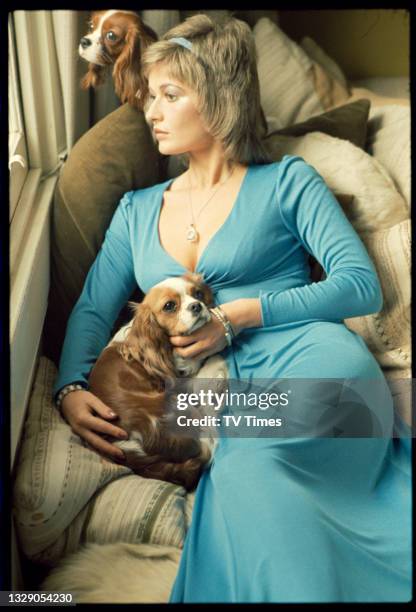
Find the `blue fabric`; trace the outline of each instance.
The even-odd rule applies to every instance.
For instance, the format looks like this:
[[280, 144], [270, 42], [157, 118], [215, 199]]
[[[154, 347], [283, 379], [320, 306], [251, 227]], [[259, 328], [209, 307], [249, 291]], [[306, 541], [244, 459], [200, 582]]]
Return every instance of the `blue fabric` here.
[[[363, 245], [319, 174], [299, 157], [285, 156], [281, 162], [249, 167], [231, 213], [203, 251], [196, 268], [212, 287], [217, 305], [239, 298], [257, 297], [261, 300], [263, 327], [244, 330], [224, 352], [232, 379], [313, 378], [370, 379], [385, 392], [373, 407], [383, 424], [384, 437], [348, 438], [221, 438], [211, 467], [204, 472], [197, 489], [194, 510], [169, 602], [398, 602], [411, 600], [411, 455], [410, 430], [395, 414], [383, 374], [361, 337], [346, 328], [342, 319], [377, 312], [383, 303], [376, 271]], [[158, 236], [158, 221], [164, 191], [172, 181], [126, 194], [117, 209], [100, 252], [91, 269], [82, 294], [70, 318], [55, 391], [75, 380], [87, 380], [89, 370], [110, 336], [112, 324], [137, 283], [145, 292], [162, 279], [183, 274], [186, 269], [163, 249]], [[308, 254], [313, 254], [325, 268], [327, 279], [316, 284], [310, 281]], [[404, 437], [389, 437], [395, 425]], [[336, 424], [338, 403], [330, 403]], [[311, 406], [319, 407], [320, 397], [311, 398]]]

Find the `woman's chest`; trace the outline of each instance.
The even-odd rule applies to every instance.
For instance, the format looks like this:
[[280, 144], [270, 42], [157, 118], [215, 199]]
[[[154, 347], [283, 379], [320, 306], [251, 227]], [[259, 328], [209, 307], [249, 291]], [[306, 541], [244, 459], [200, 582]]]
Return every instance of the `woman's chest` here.
[[147, 204], [136, 208], [137, 219], [134, 225], [141, 230], [132, 235], [132, 248], [137, 282], [143, 291], [147, 291], [153, 285], [170, 276], [179, 276], [190, 270], [203, 274], [205, 281], [215, 288], [257, 284], [264, 278], [275, 278], [281, 274], [288, 275], [295, 268], [303, 265], [305, 257], [299, 253], [299, 243], [289, 231], [282, 219], [274, 191], [261, 183], [257, 184], [251, 180], [239, 194], [235, 202], [229, 202], [221, 207], [221, 214], [200, 216], [195, 225], [200, 236], [198, 243], [191, 243], [185, 238], [191, 221], [189, 203], [185, 200], [176, 202], [177, 206], [168, 207], [171, 202], [167, 201], [163, 204], [163, 191]]
[[203, 193], [177, 192], [165, 192], [162, 205], [160, 210], [157, 228], [160, 244], [173, 258], [189, 270], [194, 271], [203, 253], [214, 236], [226, 222], [232, 211], [238, 196], [238, 190], [231, 187], [226, 193], [218, 194]]

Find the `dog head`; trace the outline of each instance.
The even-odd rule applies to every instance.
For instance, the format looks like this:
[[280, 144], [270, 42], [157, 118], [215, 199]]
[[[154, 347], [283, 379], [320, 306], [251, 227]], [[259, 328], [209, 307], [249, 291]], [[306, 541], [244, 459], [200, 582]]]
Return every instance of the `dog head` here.
[[140, 65], [141, 52], [148, 46], [157, 40], [157, 36], [153, 30], [142, 21], [138, 14], [132, 11], [117, 10], [93, 11], [89, 23], [89, 32], [81, 38], [78, 51], [81, 58], [89, 62], [89, 69], [81, 82], [82, 88], [96, 87], [104, 82], [107, 69], [112, 66], [115, 91], [122, 103], [127, 102], [134, 106], [138, 107], [140, 103], [136, 94], [146, 86], [141, 74]]
[[135, 359], [141, 362], [150, 374], [164, 377], [175, 375], [172, 352], [172, 346], [168, 337], [175, 335], [189, 335], [207, 323], [212, 318], [209, 308], [214, 306], [213, 296], [211, 290], [203, 281], [201, 275], [188, 273], [184, 276], [166, 279], [153, 287], [140, 304], [130, 303], [136, 311], [132, 324], [125, 340], [120, 347], [121, 354], [126, 360]]

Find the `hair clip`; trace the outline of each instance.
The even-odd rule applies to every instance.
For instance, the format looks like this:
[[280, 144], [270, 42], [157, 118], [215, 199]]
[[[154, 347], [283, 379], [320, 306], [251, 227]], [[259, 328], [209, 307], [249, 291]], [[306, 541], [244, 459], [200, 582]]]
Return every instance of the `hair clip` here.
[[169, 40], [168, 38], [169, 42], [174, 42], [188, 49], [188, 50], [192, 50], [192, 44], [190, 41], [183, 37], [174, 37], [170, 39]]

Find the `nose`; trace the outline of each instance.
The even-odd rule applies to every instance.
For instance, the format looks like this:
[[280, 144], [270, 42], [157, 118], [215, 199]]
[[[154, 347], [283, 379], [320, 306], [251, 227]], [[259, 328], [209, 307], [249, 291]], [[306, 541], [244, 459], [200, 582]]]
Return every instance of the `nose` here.
[[200, 313], [202, 309], [202, 305], [198, 302], [194, 302], [188, 305], [188, 310], [190, 310], [195, 315]]
[[89, 38], [85, 37], [82, 37], [80, 41], [80, 44], [83, 49], [85, 49], [91, 45], [92, 43], [92, 42]]
[[156, 121], [161, 120], [161, 113], [155, 98], [154, 100], [147, 104], [145, 115], [146, 115], [146, 119], [149, 123], [153, 123], [156, 119]]

